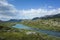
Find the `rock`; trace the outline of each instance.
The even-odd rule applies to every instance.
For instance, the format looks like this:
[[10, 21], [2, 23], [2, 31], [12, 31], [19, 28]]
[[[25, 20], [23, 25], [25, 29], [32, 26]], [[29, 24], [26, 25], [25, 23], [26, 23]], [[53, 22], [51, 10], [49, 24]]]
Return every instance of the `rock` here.
[[32, 34], [36, 34], [36, 32], [26, 32], [27, 35]]

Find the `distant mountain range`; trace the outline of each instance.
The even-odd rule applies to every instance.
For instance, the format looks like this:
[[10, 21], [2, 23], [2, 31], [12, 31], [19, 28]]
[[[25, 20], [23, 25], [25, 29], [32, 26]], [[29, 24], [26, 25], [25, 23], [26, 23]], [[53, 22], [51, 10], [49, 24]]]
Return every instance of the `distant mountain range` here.
[[0, 22], [3, 22], [1, 19]]
[[23, 20], [18, 19], [20, 20], [16, 19], [11, 19], [7, 21], [4, 21], [0, 20], [0, 22], [19, 22]]
[[60, 12], [59, 14], [51, 15], [47, 15], [43, 17], [36, 17], [31, 20], [42, 19], [47, 19], [56, 18], [60, 18]]
[[11, 19], [7, 22], [19, 22], [23, 20], [18, 19], [20, 20], [16, 19]]
[[[42, 19], [47, 19], [56, 18], [60, 18], [60, 12], [59, 14], [51, 15], [47, 15], [43, 17], [36, 17], [31, 20]], [[19, 22], [25, 20], [23, 19], [24, 20], [21, 19], [17, 20], [19, 19], [11, 19], [6, 22], [9, 22]], [[0, 22], [5, 22], [5, 21], [0, 20]]]

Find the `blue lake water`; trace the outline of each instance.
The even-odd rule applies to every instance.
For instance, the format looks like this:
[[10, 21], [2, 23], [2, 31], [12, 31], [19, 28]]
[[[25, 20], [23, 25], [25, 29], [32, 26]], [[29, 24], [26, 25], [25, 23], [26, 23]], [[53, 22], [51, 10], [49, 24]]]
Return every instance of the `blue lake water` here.
[[17, 24], [14, 26], [13, 27], [21, 29], [31, 30], [34, 31], [44, 33], [48, 35], [59, 37], [60, 37], [60, 32], [51, 31], [47, 30], [43, 30], [35, 28], [29, 27], [21, 24]]

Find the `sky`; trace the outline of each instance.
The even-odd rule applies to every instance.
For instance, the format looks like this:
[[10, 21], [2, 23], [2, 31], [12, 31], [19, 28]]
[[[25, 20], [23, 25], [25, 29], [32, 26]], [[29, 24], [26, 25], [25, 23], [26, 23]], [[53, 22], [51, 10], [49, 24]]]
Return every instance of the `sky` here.
[[47, 15], [52, 15], [60, 13], [60, 0], [0, 0], [0, 20], [4, 20], [5, 21], [11, 19], [31, 19], [35, 17], [41, 17]]

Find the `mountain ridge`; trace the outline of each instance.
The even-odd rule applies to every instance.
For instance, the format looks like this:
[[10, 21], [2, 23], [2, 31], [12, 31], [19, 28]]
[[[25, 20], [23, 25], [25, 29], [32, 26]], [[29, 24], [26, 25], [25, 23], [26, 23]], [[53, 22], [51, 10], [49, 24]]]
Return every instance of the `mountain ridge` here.
[[41, 17], [36, 17], [31, 20], [42, 19], [47, 19], [56, 18], [60, 18], [60, 13], [58, 14], [52, 15], [48, 15]]

